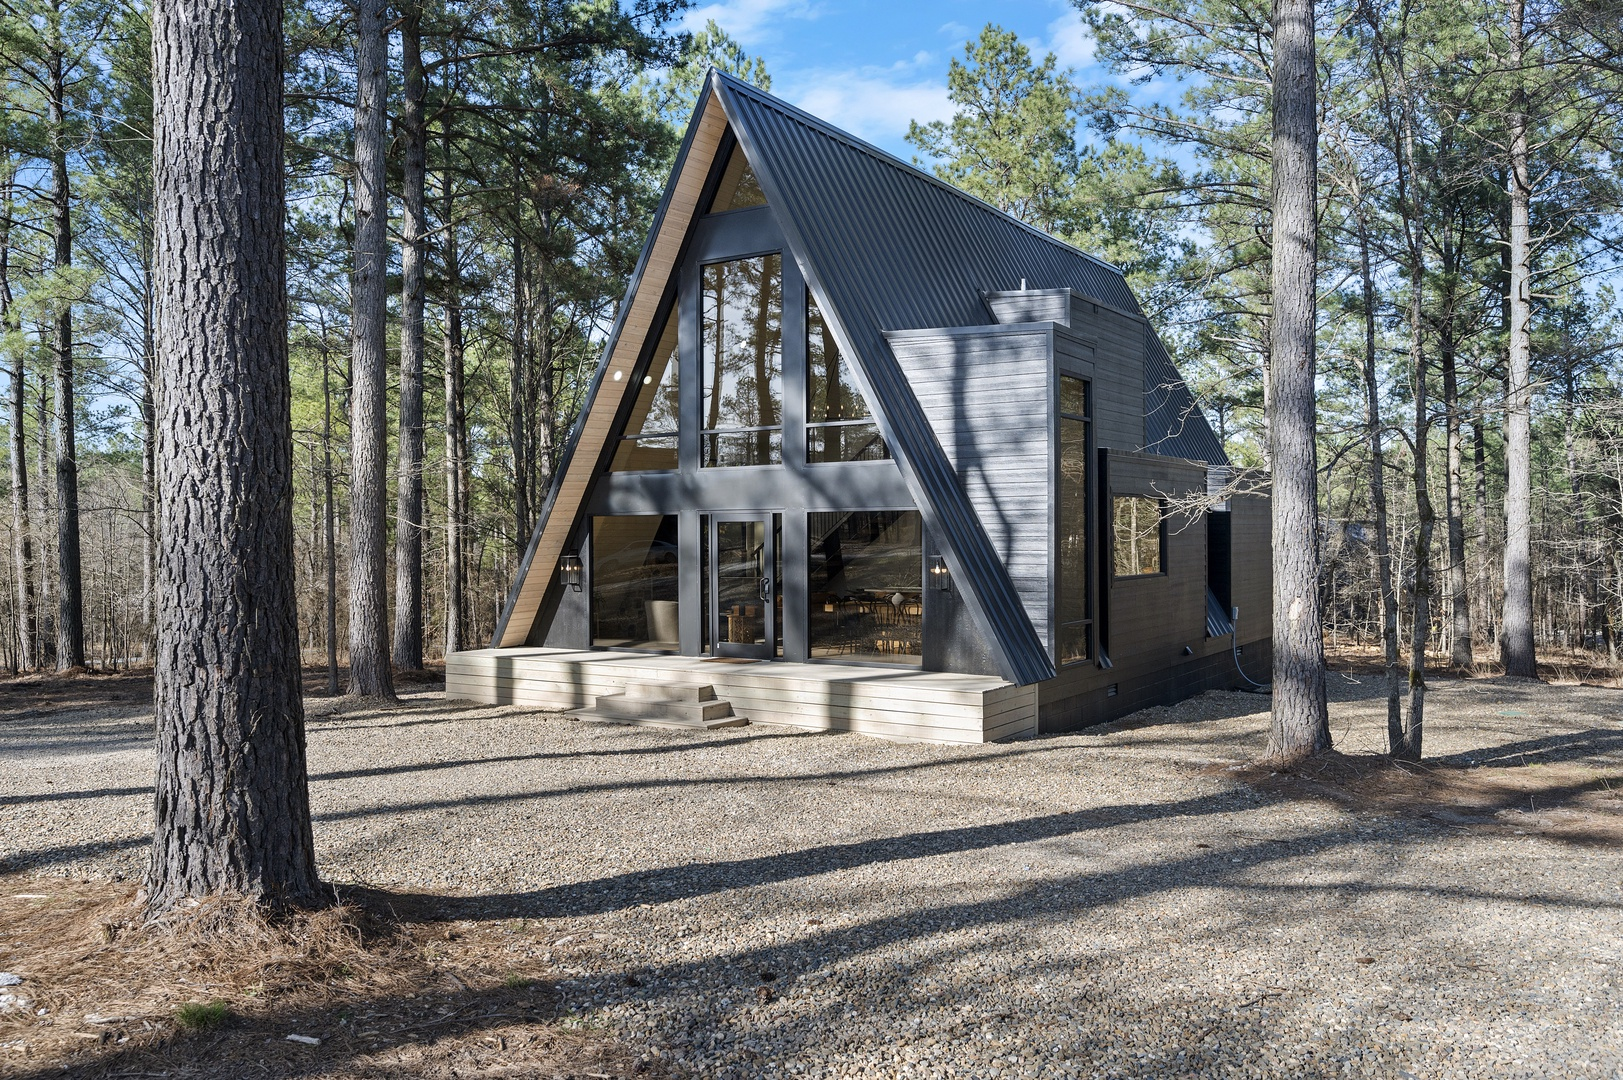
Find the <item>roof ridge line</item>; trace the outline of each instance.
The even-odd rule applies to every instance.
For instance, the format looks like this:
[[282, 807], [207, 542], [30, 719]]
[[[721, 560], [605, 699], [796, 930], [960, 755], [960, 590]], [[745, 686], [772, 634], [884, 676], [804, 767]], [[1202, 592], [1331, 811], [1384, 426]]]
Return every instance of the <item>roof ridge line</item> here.
[[792, 119], [887, 165], [913, 175], [983, 210], [1005, 219], [1036, 237], [1074, 253], [1119, 276], [1125, 276], [1123, 269], [1097, 256], [1028, 223], [986, 201], [943, 180], [931, 173], [829, 123], [776, 96], [713, 66], [709, 73], [730, 91], [740, 91]]

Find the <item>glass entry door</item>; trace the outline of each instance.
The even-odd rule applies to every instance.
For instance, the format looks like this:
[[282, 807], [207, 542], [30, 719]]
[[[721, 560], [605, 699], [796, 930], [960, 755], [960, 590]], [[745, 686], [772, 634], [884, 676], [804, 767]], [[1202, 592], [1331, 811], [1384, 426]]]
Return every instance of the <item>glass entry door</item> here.
[[710, 516], [710, 538], [711, 637], [716, 655], [767, 659], [775, 656], [779, 621], [776, 612], [778, 584], [774, 577], [777, 561], [771, 515], [733, 516], [718, 514]]

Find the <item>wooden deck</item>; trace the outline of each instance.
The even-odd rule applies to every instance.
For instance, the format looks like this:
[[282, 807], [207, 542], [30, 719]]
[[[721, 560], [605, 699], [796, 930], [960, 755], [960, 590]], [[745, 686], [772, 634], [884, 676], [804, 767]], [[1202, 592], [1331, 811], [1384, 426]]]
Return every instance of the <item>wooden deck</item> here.
[[1036, 732], [1037, 690], [989, 677], [828, 663], [719, 662], [693, 657], [526, 647], [476, 650], [452, 654], [446, 663], [446, 692], [449, 697], [562, 711], [592, 705], [597, 696], [622, 692], [628, 685], [644, 683], [708, 683], [751, 723], [854, 732], [898, 740], [977, 744]]

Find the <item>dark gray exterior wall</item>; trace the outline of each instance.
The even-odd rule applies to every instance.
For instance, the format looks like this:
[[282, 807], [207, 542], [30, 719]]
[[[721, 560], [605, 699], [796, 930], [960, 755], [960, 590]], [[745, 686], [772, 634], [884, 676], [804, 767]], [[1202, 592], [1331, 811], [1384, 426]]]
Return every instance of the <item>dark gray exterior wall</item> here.
[[892, 352], [909, 382], [938, 442], [1011, 579], [1034, 629], [1046, 647], [1049, 643], [1049, 599], [1053, 525], [1050, 502], [1053, 454], [1048, 419], [1055, 413], [1050, 391], [1054, 326], [1046, 323], [1015, 327], [976, 327], [934, 331], [906, 331], [886, 335]]
[[[1141, 708], [1172, 703], [1211, 688], [1238, 688], [1244, 683], [1234, 665], [1229, 637], [1206, 638], [1205, 609], [1207, 559], [1205, 522], [1199, 512], [1193, 520], [1175, 518], [1167, 525], [1163, 575], [1113, 581], [1109, 574], [1108, 522], [1101, 519], [1097, 535], [1108, 614], [1100, 627], [1112, 665], [1107, 670], [1092, 662], [1062, 668], [1057, 677], [1039, 685], [1039, 712], [1042, 731], [1062, 731], [1096, 725]], [[1266, 499], [1253, 496], [1232, 499], [1234, 603], [1243, 608], [1239, 636], [1246, 673], [1258, 681], [1266, 681], [1271, 633], [1265, 613], [1269, 610], [1269, 519]], [[1205, 464], [1153, 454], [1110, 452], [1107, 487], [1098, 494], [1104, 507], [1112, 493], [1172, 496], [1205, 491]], [[1250, 604], [1258, 616], [1245, 618]]]

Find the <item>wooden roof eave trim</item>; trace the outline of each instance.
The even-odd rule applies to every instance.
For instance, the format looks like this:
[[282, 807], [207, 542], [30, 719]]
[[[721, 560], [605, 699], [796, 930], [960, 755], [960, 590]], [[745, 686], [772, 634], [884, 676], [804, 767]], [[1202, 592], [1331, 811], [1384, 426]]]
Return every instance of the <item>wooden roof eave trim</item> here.
[[[492, 638], [491, 647], [507, 648], [525, 645], [557, 577], [557, 565], [582, 512], [603, 449], [613, 434], [614, 421], [634, 383], [630, 376], [653, 325], [694, 219], [698, 216], [698, 205], [728, 122], [717, 96], [707, 84], [701, 95], [649, 237], [630, 284], [540, 517]], [[625, 375], [617, 384], [611, 377], [617, 370]]]

